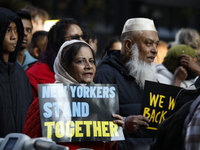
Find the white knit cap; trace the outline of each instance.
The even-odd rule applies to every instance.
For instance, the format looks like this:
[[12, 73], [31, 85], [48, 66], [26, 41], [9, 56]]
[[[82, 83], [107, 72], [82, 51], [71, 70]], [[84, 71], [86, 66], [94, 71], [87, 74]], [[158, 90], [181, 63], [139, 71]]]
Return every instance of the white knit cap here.
[[157, 32], [155, 27], [154, 24], [153, 20], [151, 20], [147, 18], [130, 18], [132, 19], [128, 19], [125, 23], [123, 28], [122, 33], [133, 31], [139, 31], [144, 30], [155, 31]]

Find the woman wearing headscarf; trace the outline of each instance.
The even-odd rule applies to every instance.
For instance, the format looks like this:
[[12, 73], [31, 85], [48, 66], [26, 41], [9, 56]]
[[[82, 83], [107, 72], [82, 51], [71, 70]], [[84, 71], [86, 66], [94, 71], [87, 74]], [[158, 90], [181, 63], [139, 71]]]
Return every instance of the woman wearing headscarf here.
[[[72, 41], [67, 41], [61, 46], [56, 58], [55, 59], [54, 65], [55, 79], [56, 79], [55, 83], [85, 83], [89, 84], [93, 83], [93, 79], [96, 72], [95, 57], [95, 55], [93, 49], [85, 42], [78, 40], [70, 40]], [[31, 105], [27, 116], [27, 120], [26, 120], [24, 133], [33, 138], [36, 137], [41, 137], [42, 135], [40, 118], [39, 109], [39, 103], [37, 98]], [[109, 150], [114, 149], [116, 145], [113, 148], [113, 142], [110, 143], [99, 141], [95, 142], [72, 142], [62, 143], [62, 145], [64, 145], [68, 146], [70, 150], [74, 150], [80, 148], [91, 148], [97, 150]], [[116, 120], [113, 122], [123, 125], [122, 117], [118, 115], [117, 115], [112, 116], [119, 120]]]

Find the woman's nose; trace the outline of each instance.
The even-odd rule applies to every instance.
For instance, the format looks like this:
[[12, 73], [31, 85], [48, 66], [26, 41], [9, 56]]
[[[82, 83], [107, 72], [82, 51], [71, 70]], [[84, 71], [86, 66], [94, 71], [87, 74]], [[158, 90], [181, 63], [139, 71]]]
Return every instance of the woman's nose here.
[[15, 40], [18, 36], [18, 34], [17, 33], [13, 31], [11, 37], [12, 40]]
[[87, 62], [89, 61], [85, 62], [85, 68], [87, 69], [91, 69], [93, 65], [89, 62]]

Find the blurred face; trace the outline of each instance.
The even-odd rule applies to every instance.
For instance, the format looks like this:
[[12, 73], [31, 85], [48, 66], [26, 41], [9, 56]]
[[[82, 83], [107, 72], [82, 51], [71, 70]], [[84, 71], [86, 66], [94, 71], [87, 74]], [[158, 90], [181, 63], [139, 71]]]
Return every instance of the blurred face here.
[[27, 19], [22, 19], [22, 21], [24, 29], [24, 37], [23, 41], [21, 45], [22, 49], [24, 49], [30, 44], [32, 37], [32, 29], [33, 27], [31, 21]]
[[43, 20], [42, 20], [38, 18], [37, 22], [33, 20], [32, 21], [33, 29], [32, 30], [32, 34], [37, 31], [43, 31], [44, 29], [44, 25]]
[[96, 68], [94, 59], [90, 48], [85, 46], [84, 46], [82, 47], [81, 47], [75, 58], [68, 69], [67, 69], [70, 76], [71, 76], [77, 81], [80, 83], [89, 83], [93, 82], [93, 79], [96, 72]]
[[12, 24], [11, 22], [8, 28], [7, 28], [5, 36], [3, 42], [3, 48], [4, 52], [9, 53], [9, 52], [13, 52], [14, 51], [17, 44], [18, 38], [17, 26], [16, 25], [13, 21]]
[[81, 38], [83, 37], [83, 33], [81, 29], [78, 25], [74, 24], [72, 24], [66, 29], [67, 31], [66, 30], [65, 40], [67, 41], [75, 39], [78, 40], [85, 41]]
[[120, 42], [117, 42], [113, 43], [113, 44], [110, 49], [111, 50], [121, 50], [122, 47], [122, 43]]
[[140, 35], [136, 42], [139, 50], [139, 60], [141, 60], [149, 64], [153, 62], [157, 54], [158, 50], [157, 51], [157, 46], [159, 42], [159, 40], [157, 32], [153, 31], [143, 31]]
[[96, 55], [97, 51], [97, 39], [94, 40], [90, 39], [88, 44], [91, 46], [95, 53]]
[[47, 40], [47, 36], [44, 36], [41, 40], [40, 38], [40, 42], [39, 40], [37, 47], [38, 45], [38, 51], [39, 49], [38, 54], [38, 58], [40, 54], [43, 53], [43, 52], [45, 48], [44, 47]]

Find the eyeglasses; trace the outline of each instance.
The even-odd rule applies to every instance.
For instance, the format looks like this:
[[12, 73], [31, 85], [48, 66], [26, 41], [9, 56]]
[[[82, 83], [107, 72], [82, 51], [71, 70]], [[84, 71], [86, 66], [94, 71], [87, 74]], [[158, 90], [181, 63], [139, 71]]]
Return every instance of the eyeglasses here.
[[84, 35], [74, 35], [65, 37], [66, 38], [74, 39], [79, 40], [84, 37], [82, 36]]

